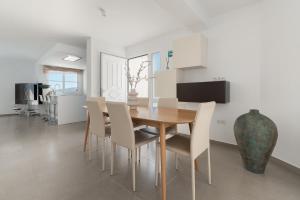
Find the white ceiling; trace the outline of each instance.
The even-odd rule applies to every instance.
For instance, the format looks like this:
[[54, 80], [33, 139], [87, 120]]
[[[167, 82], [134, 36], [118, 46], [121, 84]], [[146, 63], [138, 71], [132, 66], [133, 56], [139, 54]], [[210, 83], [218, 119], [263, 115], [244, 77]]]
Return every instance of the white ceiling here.
[[230, 11], [234, 10], [247, 5], [261, 1], [263, 0], [198, 0], [198, 1], [204, 8], [209, 18], [210, 17], [214, 17], [218, 15], [223, 14]]
[[[150, 0], [25, 0], [0, 0], [0, 59], [4, 57], [19, 57], [23, 56], [27, 59], [37, 60], [50, 48], [56, 43], [65, 43], [81, 47], [85, 46], [86, 38], [90, 36], [98, 38], [116, 45], [124, 46], [131, 45], [144, 40], [176, 30], [189, 27], [192, 24], [205, 21], [204, 13], [210, 17], [258, 0]], [[105, 8], [107, 17], [102, 17], [99, 7]]]

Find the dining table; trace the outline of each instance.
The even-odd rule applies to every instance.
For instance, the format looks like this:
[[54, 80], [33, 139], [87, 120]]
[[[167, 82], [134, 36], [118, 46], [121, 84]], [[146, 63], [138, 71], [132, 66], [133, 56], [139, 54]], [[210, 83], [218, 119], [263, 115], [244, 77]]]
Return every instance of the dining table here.
[[[156, 127], [159, 131], [160, 142], [161, 156], [161, 182], [162, 200], [167, 200], [167, 193], [166, 172], [166, 129], [170, 127], [174, 126], [178, 124], [189, 124], [190, 132], [191, 131], [196, 114], [196, 111], [183, 109], [165, 108], [149, 107], [145, 107], [139, 106], [134, 109], [129, 109], [130, 115], [132, 119], [133, 123], [141, 125]], [[87, 112], [87, 118], [84, 143], [84, 152], [86, 149], [86, 145], [88, 141], [89, 128], [90, 118]], [[109, 115], [107, 109], [103, 110], [104, 114]], [[87, 108], [86, 106], [83, 108]]]

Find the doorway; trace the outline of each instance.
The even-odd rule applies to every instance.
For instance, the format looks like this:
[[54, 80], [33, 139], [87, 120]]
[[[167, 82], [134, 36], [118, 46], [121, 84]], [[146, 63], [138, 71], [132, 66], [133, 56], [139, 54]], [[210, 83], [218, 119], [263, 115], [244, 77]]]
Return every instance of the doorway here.
[[100, 75], [100, 95], [106, 98], [107, 101], [109, 101], [126, 102], [127, 98], [127, 79], [126, 75], [127, 67], [127, 59], [122, 57], [117, 56], [104, 53], [101, 53]]

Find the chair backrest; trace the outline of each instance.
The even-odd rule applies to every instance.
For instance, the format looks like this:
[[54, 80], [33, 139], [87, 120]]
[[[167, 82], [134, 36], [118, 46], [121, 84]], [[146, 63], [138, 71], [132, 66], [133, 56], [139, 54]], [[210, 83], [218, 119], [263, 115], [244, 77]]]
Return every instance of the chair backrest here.
[[130, 149], [134, 149], [135, 143], [135, 138], [134, 134], [133, 125], [129, 111], [127, 104], [119, 102], [107, 102], [108, 113], [109, 113], [111, 124], [111, 141], [119, 145]]
[[210, 127], [212, 119], [212, 118], [215, 108], [216, 103], [214, 102], [209, 102], [207, 103], [201, 103], [198, 108], [195, 120], [192, 131], [191, 138], [191, 143], [190, 147], [191, 153], [192, 158], [194, 159], [199, 156], [199, 155], [209, 147], [209, 139]]
[[159, 98], [158, 100], [157, 107], [160, 108], [177, 108], [178, 106], [178, 99], [176, 98]]
[[90, 133], [91, 131], [94, 135], [95, 134], [100, 137], [105, 137], [105, 124], [103, 115], [103, 111], [102, 106], [106, 103], [102, 101], [104, 100], [99, 99], [97, 100], [93, 99], [89, 99], [88, 101], [87, 99], [87, 105], [88, 111], [90, 118]]
[[102, 111], [106, 110], [106, 104], [105, 97], [99, 96], [97, 97], [87, 97], [87, 101], [99, 101]]
[[105, 101], [105, 97], [99, 96], [95, 97], [87, 97], [87, 102], [89, 100], [93, 101], [91, 100], [97, 101], [95, 100], [100, 100]]
[[148, 107], [149, 105], [149, 98], [145, 98], [139, 97], [137, 99], [137, 105], [139, 106]]

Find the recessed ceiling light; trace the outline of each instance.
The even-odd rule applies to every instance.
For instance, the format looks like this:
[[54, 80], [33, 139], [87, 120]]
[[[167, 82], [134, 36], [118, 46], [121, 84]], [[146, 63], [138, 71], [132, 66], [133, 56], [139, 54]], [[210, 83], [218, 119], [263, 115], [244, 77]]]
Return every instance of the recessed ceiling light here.
[[75, 62], [80, 60], [81, 58], [77, 56], [71, 55], [67, 55], [69, 56], [64, 57], [63, 60], [71, 62]]

